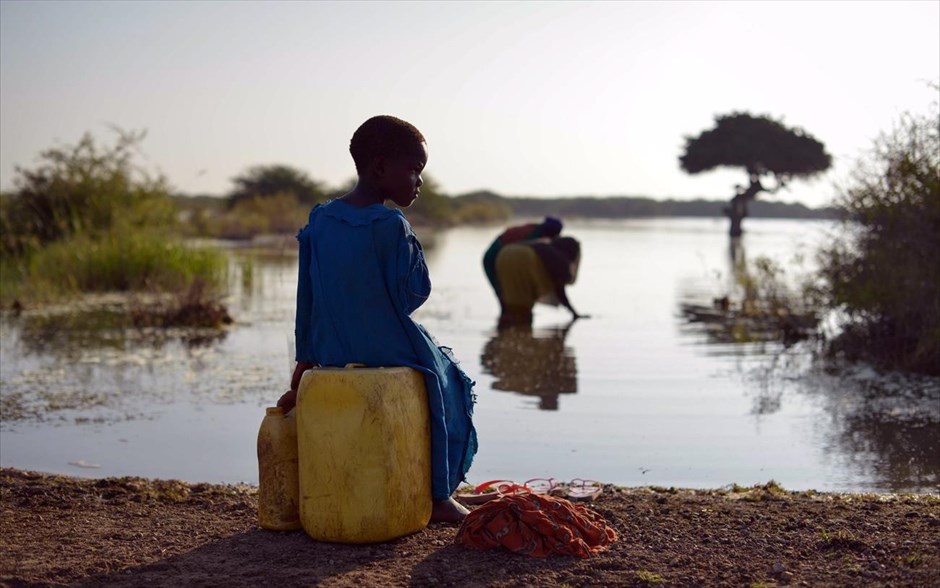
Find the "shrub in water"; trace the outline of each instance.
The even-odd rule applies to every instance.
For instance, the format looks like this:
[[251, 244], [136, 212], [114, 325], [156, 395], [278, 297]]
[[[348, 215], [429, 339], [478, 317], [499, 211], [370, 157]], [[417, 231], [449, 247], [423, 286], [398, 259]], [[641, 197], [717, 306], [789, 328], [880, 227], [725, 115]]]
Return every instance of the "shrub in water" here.
[[870, 158], [859, 165], [851, 187], [845, 190], [838, 203], [848, 214], [843, 237], [825, 248], [821, 254], [823, 289], [830, 305], [844, 310], [849, 320], [848, 325], [831, 343], [831, 350], [853, 359], [864, 359], [882, 367], [938, 374], [940, 370], [940, 117], [935, 104], [930, 115], [907, 115], [892, 133], [884, 136], [877, 142]]

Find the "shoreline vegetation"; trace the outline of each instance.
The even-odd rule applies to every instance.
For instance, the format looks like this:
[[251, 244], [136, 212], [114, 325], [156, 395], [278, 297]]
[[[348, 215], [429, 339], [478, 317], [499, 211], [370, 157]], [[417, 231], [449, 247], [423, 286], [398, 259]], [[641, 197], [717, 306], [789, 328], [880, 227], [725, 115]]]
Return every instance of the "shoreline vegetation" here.
[[568, 557], [533, 558], [502, 551], [476, 551], [454, 545], [457, 526], [434, 524], [410, 536], [380, 544], [346, 545], [314, 542], [302, 532], [271, 532], [258, 528], [256, 486], [195, 483], [130, 477], [85, 479], [0, 468], [0, 525], [5, 531], [0, 547], [0, 585], [157, 586], [199, 585], [254, 586], [259, 584], [353, 586], [598, 586], [706, 585], [710, 586], [851, 585], [927, 586], [940, 584], [940, 496], [897, 494], [846, 494], [786, 491], [774, 482], [748, 487], [735, 485], [709, 490], [604, 485], [602, 495], [586, 505], [604, 517], [620, 538], [607, 549], [587, 559]]
[[[224, 197], [174, 195], [165, 177], [150, 175], [136, 163], [144, 133], [119, 131], [114, 145], [100, 145], [87, 133], [75, 146], [58, 146], [43, 152], [35, 169], [16, 168], [15, 192], [0, 195], [0, 308], [17, 310], [90, 293], [125, 292], [175, 297], [176, 302], [139, 310], [134, 322], [161, 327], [187, 326], [221, 328], [232, 322], [223, 304], [227, 264], [219, 247], [192, 245], [213, 240], [246, 241], [264, 235], [291, 235], [304, 225], [311, 206], [347, 192], [353, 183], [331, 189], [297, 169], [282, 165], [254, 166], [233, 179], [233, 189]], [[842, 328], [835, 334], [816, 332], [824, 342], [823, 356], [865, 361], [878, 368], [940, 375], [940, 184], [940, 117], [935, 104], [930, 113], [904, 116], [892, 131], [876, 141], [868, 157], [859, 161], [856, 174], [831, 207], [814, 210], [800, 204], [758, 200], [749, 203], [749, 216], [768, 218], [828, 219], [841, 221], [839, 233], [817, 253], [822, 268], [796, 292], [781, 289], [783, 269], [759, 259], [753, 271], [740, 267], [740, 296], [716, 299], [712, 307], [683, 308], [688, 320], [725, 328], [728, 340], [748, 340], [775, 332], [785, 344], [812, 336], [822, 315], [838, 315]], [[728, 214], [724, 201], [683, 201], [628, 197], [579, 197], [563, 198], [505, 197], [485, 190], [453, 197], [444, 194], [434, 179], [426, 176], [419, 199], [405, 212], [412, 223], [433, 229], [464, 224], [504, 224], [513, 217], [597, 218], [718, 217]]]
[[53, 147], [42, 153], [35, 169], [16, 168], [16, 192], [0, 197], [0, 302], [15, 313], [27, 306], [45, 305], [90, 294], [123, 293], [157, 301], [145, 308], [138, 305], [134, 321], [166, 326], [218, 327], [232, 321], [218, 303], [225, 280], [225, 256], [214, 248], [190, 246], [181, 234], [165, 177], [150, 175], [136, 163], [144, 133], [120, 132], [112, 145], [100, 145], [87, 133], [77, 144]]

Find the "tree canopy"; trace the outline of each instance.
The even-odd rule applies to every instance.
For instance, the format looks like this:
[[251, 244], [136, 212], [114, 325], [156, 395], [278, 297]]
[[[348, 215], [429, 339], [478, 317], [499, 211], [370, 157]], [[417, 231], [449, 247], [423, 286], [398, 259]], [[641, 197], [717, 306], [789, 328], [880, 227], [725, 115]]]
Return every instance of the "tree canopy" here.
[[286, 165], [258, 165], [250, 168], [242, 174], [232, 179], [235, 187], [229, 194], [229, 203], [232, 207], [240, 201], [257, 197], [269, 197], [281, 194], [293, 194], [299, 202], [306, 204], [314, 204], [325, 199], [325, 191], [320, 183], [310, 178], [305, 172]]
[[[807, 178], [829, 169], [832, 160], [821, 143], [800, 128], [788, 128], [780, 122], [765, 115], [755, 117], [747, 113], [733, 113], [715, 117], [715, 128], [704, 131], [697, 137], [686, 137], [685, 153], [679, 158], [681, 168], [692, 175], [720, 167], [742, 168], [748, 175], [749, 185], [740, 187], [725, 211], [731, 221], [730, 234], [733, 239], [742, 235], [741, 222], [747, 215], [748, 204], [761, 192], [773, 193], [784, 187], [792, 177]], [[774, 178], [776, 185], [768, 187], [762, 183], [762, 178], [768, 175]]]
[[681, 168], [688, 173], [695, 174], [723, 167], [741, 167], [751, 175], [771, 174], [783, 183], [792, 177], [809, 177], [824, 171], [830, 167], [831, 159], [823, 144], [800, 128], [790, 128], [768, 116], [753, 116], [747, 113], [733, 113], [716, 116], [714, 128], [704, 131], [698, 137], [686, 137], [685, 152], [680, 158]]

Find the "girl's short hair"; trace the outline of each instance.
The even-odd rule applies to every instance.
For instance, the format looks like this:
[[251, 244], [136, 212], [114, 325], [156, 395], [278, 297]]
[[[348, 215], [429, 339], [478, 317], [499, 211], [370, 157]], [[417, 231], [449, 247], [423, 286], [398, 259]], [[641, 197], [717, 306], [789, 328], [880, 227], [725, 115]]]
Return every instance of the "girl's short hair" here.
[[349, 149], [355, 164], [357, 171], [361, 173], [375, 158], [380, 156], [393, 157], [406, 153], [414, 149], [417, 145], [426, 141], [421, 132], [413, 125], [399, 118], [388, 115], [379, 115], [371, 118], [364, 122], [354, 133], [350, 142]]

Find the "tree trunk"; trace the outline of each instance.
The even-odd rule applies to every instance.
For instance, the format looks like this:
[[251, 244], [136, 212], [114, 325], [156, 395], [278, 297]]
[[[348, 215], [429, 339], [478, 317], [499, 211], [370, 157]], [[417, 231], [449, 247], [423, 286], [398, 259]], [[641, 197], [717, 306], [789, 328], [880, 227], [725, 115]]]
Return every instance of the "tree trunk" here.
[[757, 173], [750, 172], [750, 185], [742, 192], [738, 192], [732, 199], [729, 206], [724, 209], [731, 222], [730, 231], [730, 237], [737, 238], [743, 234], [742, 223], [743, 219], [747, 216], [747, 207], [749, 202], [755, 198], [758, 193], [764, 190]]
[[731, 222], [730, 227], [730, 237], [737, 238], [743, 234], [742, 225], [743, 218], [747, 215], [747, 204], [743, 194], [737, 194], [731, 201], [730, 205], [724, 209]]

